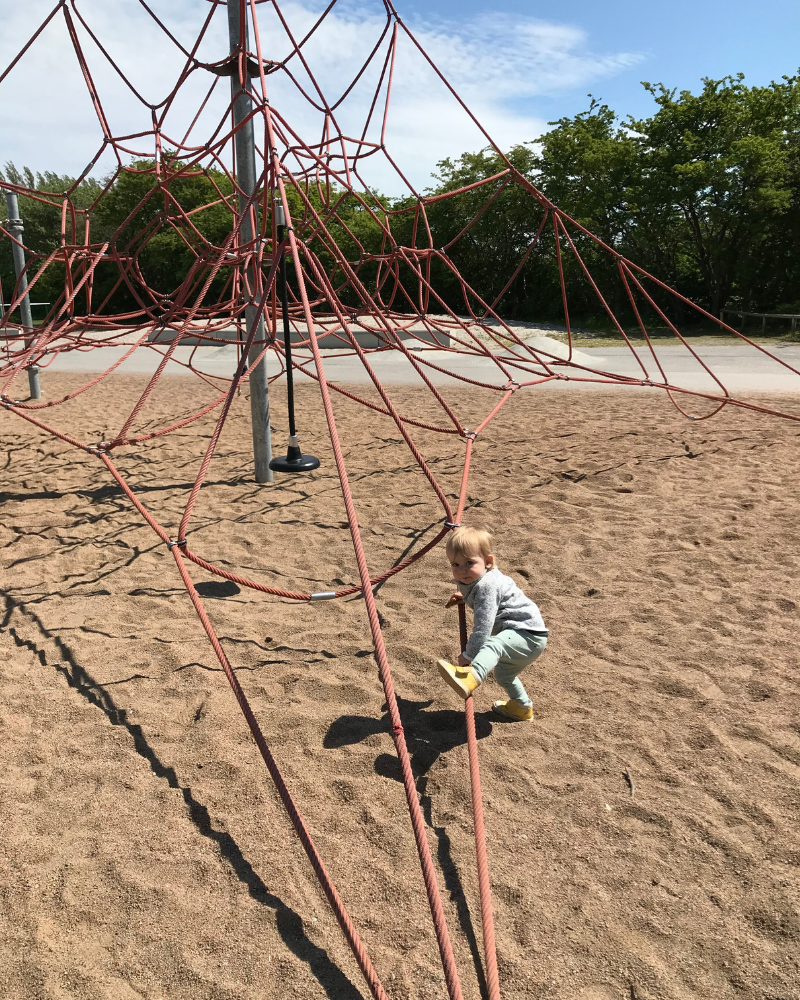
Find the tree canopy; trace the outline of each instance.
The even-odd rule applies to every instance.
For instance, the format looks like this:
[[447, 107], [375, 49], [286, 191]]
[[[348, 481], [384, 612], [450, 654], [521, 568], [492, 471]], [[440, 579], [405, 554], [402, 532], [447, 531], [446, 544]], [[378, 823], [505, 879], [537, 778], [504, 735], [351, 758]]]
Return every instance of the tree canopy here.
[[[796, 250], [800, 229], [800, 77], [785, 77], [766, 86], [747, 86], [742, 75], [703, 80], [698, 94], [644, 83], [656, 106], [651, 117], [622, 119], [606, 105], [592, 98], [587, 111], [553, 122], [545, 134], [506, 153], [518, 179], [508, 175], [506, 159], [490, 148], [440, 162], [428, 188], [424, 219], [414, 198], [396, 199], [333, 192], [328, 201], [310, 185], [305, 204], [297, 192], [290, 192], [292, 214], [304, 219], [304, 238], [338, 285], [345, 303], [358, 304], [345, 270], [314, 218], [324, 218], [346, 260], [362, 262], [381, 252], [387, 224], [395, 243], [408, 245], [415, 229], [427, 224], [438, 255], [431, 263], [431, 283], [438, 295], [420, 303], [395, 291], [394, 309], [440, 311], [443, 304], [459, 313], [491, 304], [504, 318], [561, 321], [563, 313], [554, 239], [535, 239], [545, 214], [525, 184], [533, 184], [564, 212], [618, 253], [642, 266], [717, 316], [725, 306], [752, 311], [800, 311], [800, 264]], [[118, 249], [136, 258], [125, 283], [118, 283], [119, 271], [102, 263], [96, 272], [94, 303], [109, 295], [114, 311], [137, 308], [145, 283], [167, 296], [187, 276], [205, 245], [221, 247], [233, 227], [233, 186], [222, 171], [189, 169], [167, 154], [161, 172], [174, 172], [168, 187], [157, 184], [151, 161], [135, 161], [106, 182], [22, 171], [7, 163], [3, 178], [41, 192], [45, 200], [20, 197], [26, 244], [39, 255], [52, 252], [62, 242], [82, 242], [85, 234], [62, 230], [62, 194], [71, 188], [70, 205], [88, 211], [92, 244], [113, 239]], [[575, 243], [613, 309], [625, 311], [612, 257], [578, 230]], [[562, 264], [575, 320], [603, 322], [602, 310], [573, 257], [564, 257]], [[56, 299], [65, 280], [63, 265], [50, 267], [36, 287], [35, 299]], [[0, 240], [0, 277], [7, 300], [15, 282], [9, 240]], [[447, 262], [448, 257], [476, 292], [469, 302]], [[222, 267], [208, 295], [215, 298], [231, 273]], [[370, 281], [380, 273], [377, 261], [362, 268], [361, 276]], [[495, 178], [450, 198], [435, 198], [487, 179]]]

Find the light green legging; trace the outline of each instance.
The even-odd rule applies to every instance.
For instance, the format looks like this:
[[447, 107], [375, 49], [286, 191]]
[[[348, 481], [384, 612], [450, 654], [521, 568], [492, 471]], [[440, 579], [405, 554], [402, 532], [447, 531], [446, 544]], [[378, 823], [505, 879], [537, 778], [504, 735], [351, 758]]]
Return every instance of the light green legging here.
[[530, 704], [530, 700], [518, 676], [521, 671], [540, 656], [547, 644], [547, 636], [507, 629], [489, 637], [483, 644], [471, 663], [473, 673], [483, 682], [491, 671], [494, 669], [495, 679], [511, 698], [525, 705]]

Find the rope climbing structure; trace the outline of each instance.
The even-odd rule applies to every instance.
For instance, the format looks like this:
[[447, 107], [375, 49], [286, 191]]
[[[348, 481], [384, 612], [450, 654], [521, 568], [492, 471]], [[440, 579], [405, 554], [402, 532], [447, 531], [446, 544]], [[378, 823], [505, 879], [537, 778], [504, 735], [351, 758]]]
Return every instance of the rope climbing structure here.
[[[732, 394], [670, 317], [692, 312], [798, 377], [797, 369], [696, 306], [562, 212], [504, 155], [427, 55], [389, 0], [378, 3], [385, 16], [374, 44], [339, 95], [327, 94], [315, 77], [310, 49], [324, 32], [337, 0], [333, 0], [301, 38], [275, 0], [196, 0], [205, 17], [192, 44], [183, 44], [143, 0], [140, 12], [172, 45], [176, 68], [174, 84], [156, 105], [148, 102], [106, 48], [79, 0], [60, 0], [0, 76], [0, 87], [14, 72], [24, 72], [46, 29], [64, 28], [95, 112], [99, 140], [86, 168], [67, 190], [54, 193], [3, 180], [3, 191], [60, 213], [60, 240], [50, 249], [27, 244], [18, 220], [2, 222], [0, 234], [25, 261], [0, 322], [0, 399], [5, 412], [96, 458], [169, 552], [247, 723], [275, 787], [373, 997], [388, 996], [320, 855], [188, 571], [188, 564], [265, 595], [304, 603], [360, 595], [367, 616], [449, 998], [460, 1000], [462, 993], [373, 589], [427, 555], [463, 520], [474, 448], [486, 426], [516, 395], [556, 381], [661, 390], [687, 418], [704, 419], [731, 405], [793, 419], [798, 416]], [[270, 382], [293, 373], [313, 379], [318, 386], [358, 571], [357, 581], [320, 594], [282, 590], [216, 565], [189, 545], [192, 516], [236, 394], [266, 360]], [[337, 394], [393, 422], [442, 511], [435, 536], [390, 567], [368, 566], [337, 423]], [[398, 55], [408, 50], [419, 57], [503, 165], [494, 175], [435, 195], [418, 191], [403, 172], [401, 153], [388, 145]], [[116, 455], [183, 428], [214, 412], [217, 420], [175, 529], [157, 521], [120, 471]], [[528, 204], [527, 237], [499, 292], [487, 301], [464, 277], [457, 263], [485, 217], [515, 188]], [[58, 427], [58, 406], [89, 390], [102, 392], [110, 376], [136, 352], [154, 357], [152, 377], [115, 433], [100, 442], [79, 439]], [[567, 341], [563, 351], [526, 342], [503, 315], [508, 290], [546, 264], [557, 277]], [[631, 353], [635, 374], [604, 370], [573, 349], [568, 274], [577, 277]], [[488, 995], [500, 998], [473, 705], [468, 699], [465, 712]], [[137, 431], [160, 378], [177, 364], [208, 385], [210, 398], [200, 409], [162, 426]], [[438, 423], [400, 412], [379, 375], [377, 360], [391, 353], [403, 361], [439, 409]], [[413, 437], [417, 428], [460, 438], [465, 449], [458, 497], [448, 496]], [[71, 353], [116, 348], [114, 363], [60, 398], [47, 398], [48, 367]], [[134, 133], [116, 134], [99, 86], [97, 66], [112, 70], [140, 111], [143, 126]], [[493, 392], [497, 398], [477, 427], [467, 428], [439, 383], [441, 375]], [[670, 378], [652, 333], [666, 329], [709, 380], [705, 388], [686, 388]], [[330, 347], [359, 365], [378, 402], [325, 376]], [[55, 275], [63, 276], [60, 292], [40, 325], [19, 318], [29, 297]], [[153, 269], [153, 246], [166, 236], [181, 248], [186, 267], [171, 283]], [[470, 206], [467, 221], [442, 244], [431, 219], [442, 202]], [[272, 91], [303, 101], [319, 126], [315, 137], [300, 135]], [[236, 367], [224, 378], [203, 371], [203, 349], [235, 344]], [[375, 163], [392, 172], [405, 197], [381, 198], [368, 181]], [[247, 127], [253, 131], [257, 174], [252, 185], [242, 180], [240, 133]], [[210, 39], [226, 36], [233, 3], [239, 33], [222, 59], [202, 61]], [[109, 155], [114, 165], [88, 204], [79, 204], [82, 181]], [[371, 94], [360, 129], [344, 128], [349, 101], [369, 85]], [[23, 373], [39, 369], [44, 399], [20, 398]], [[492, 365], [492, 378], [464, 374], [469, 360]], [[463, 605], [459, 608], [461, 649], [467, 640]], [[182, 97], [187, 92], [198, 95], [187, 117]], [[118, 193], [125, 183], [130, 196], [120, 211]], [[236, 101], [243, 92], [249, 101], [246, 115]]]

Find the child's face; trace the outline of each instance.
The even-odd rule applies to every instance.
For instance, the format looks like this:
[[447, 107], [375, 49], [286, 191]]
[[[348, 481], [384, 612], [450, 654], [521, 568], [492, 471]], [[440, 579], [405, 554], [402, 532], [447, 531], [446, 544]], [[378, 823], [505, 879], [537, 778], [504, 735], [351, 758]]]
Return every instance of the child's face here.
[[491, 569], [495, 558], [490, 554], [485, 561], [481, 554], [455, 554], [449, 559], [454, 578], [458, 583], [471, 584], [477, 581], [487, 569]]

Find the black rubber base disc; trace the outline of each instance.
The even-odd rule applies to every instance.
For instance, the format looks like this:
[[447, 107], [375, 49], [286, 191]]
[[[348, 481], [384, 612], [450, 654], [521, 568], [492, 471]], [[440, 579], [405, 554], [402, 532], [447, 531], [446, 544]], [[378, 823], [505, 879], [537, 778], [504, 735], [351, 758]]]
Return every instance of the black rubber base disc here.
[[306, 473], [316, 469], [320, 466], [320, 460], [313, 456], [301, 454], [297, 456], [292, 456], [280, 457], [272, 459], [269, 464], [269, 468], [274, 471], [286, 473]]

